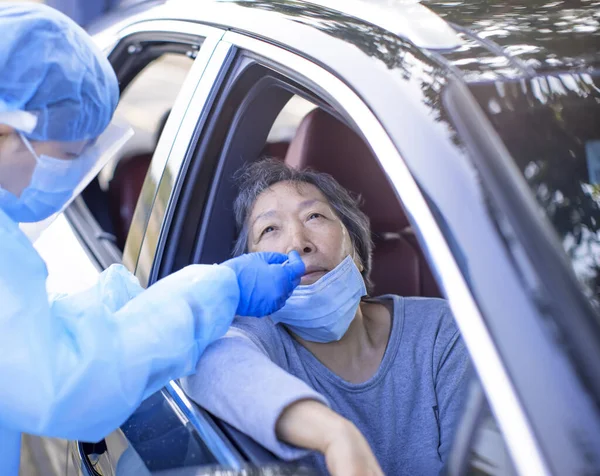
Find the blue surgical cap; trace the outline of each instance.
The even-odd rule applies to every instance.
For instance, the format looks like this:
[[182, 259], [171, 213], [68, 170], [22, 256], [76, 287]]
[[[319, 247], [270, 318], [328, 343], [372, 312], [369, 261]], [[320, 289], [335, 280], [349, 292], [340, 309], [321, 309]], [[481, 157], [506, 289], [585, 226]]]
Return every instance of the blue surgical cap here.
[[0, 30], [2, 37], [0, 44], [0, 112], [25, 111], [33, 113], [38, 119], [34, 130], [25, 134], [32, 140], [73, 141], [92, 139], [100, 135], [110, 122], [118, 101], [119, 91], [117, 78], [105, 55], [98, 49], [89, 35], [68, 17], [50, 7], [34, 3], [0, 3]]

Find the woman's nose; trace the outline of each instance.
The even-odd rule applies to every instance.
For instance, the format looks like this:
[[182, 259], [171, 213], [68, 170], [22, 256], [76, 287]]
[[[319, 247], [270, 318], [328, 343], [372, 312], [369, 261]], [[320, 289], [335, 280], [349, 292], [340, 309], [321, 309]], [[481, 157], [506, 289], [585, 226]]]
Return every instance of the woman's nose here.
[[315, 251], [315, 248], [313, 244], [303, 231], [301, 229], [292, 230], [287, 252], [296, 251], [302, 256], [303, 255], [309, 254]]

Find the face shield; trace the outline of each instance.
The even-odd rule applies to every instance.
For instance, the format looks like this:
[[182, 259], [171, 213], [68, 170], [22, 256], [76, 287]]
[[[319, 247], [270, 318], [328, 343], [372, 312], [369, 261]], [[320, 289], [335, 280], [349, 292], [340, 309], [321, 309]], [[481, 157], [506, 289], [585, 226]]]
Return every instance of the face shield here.
[[21, 133], [11, 134], [0, 147], [0, 208], [14, 221], [20, 223], [20, 227], [33, 242], [40, 234], [84, 189], [105, 165], [110, 160], [117, 156], [123, 147], [133, 134], [133, 130], [122, 121], [114, 119], [100, 136], [93, 141], [74, 143], [32, 142]]

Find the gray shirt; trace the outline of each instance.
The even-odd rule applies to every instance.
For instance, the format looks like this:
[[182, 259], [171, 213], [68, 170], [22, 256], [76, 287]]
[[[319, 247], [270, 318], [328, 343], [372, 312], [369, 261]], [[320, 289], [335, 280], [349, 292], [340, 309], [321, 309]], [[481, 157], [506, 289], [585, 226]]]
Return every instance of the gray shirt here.
[[270, 319], [238, 318], [226, 336], [211, 345], [200, 360], [195, 374], [183, 381], [184, 389], [192, 399], [215, 415], [247, 434], [283, 459], [305, 458], [321, 472], [327, 475], [324, 459], [320, 454], [306, 452], [280, 442], [275, 436], [275, 424], [283, 409], [294, 402], [306, 398], [318, 399], [354, 423], [366, 438], [385, 473], [389, 475], [431, 475], [439, 472], [447, 458], [469, 382], [470, 373], [469, 358], [446, 302], [440, 299], [410, 298], [389, 295], [378, 298], [394, 305], [390, 338], [379, 369], [368, 381], [358, 384], [349, 383], [324, 366], [316, 357], [293, 338], [281, 324], [274, 324]]

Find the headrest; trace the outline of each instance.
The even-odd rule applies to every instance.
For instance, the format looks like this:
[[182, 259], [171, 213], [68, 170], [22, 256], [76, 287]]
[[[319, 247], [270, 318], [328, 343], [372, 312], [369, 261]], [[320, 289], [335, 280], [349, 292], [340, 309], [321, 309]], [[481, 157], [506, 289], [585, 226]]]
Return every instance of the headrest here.
[[285, 158], [287, 164], [297, 169], [310, 168], [333, 175], [341, 185], [355, 194], [359, 194], [362, 199], [362, 209], [369, 216], [373, 233], [399, 232], [410, 225], [396, 195], [380, 165], [362, 138], [346, 125], [321, 109], [315, 109], [304, 118], [290, 145]]

